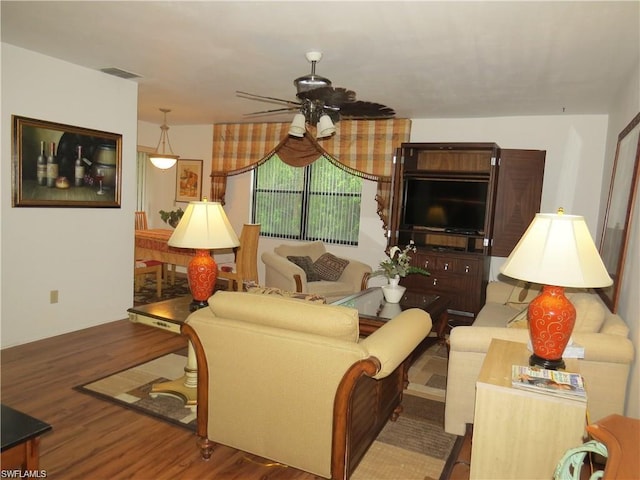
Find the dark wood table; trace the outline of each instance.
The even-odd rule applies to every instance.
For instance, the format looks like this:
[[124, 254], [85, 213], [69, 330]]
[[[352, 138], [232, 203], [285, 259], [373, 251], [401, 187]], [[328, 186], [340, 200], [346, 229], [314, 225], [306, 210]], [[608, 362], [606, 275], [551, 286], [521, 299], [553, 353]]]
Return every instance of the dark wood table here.
[[1, 461], [3, 472], [14, 468], [34, 473], [39, 470], [39, 452], [40, 436], [51, 430], [52, 426], [40, 420], [2, 404], [0, 414], [1, 436]]

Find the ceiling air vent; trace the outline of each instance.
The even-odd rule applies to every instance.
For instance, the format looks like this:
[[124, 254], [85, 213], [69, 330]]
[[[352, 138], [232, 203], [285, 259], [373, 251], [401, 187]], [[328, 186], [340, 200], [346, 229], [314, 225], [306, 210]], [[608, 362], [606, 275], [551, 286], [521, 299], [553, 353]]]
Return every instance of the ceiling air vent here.
[[140, 75], [125, 71], [121, 69], [113, 67], [105, 68], [100, 69], [101, 72], [121, 78], [126, 79], [140, 78]]

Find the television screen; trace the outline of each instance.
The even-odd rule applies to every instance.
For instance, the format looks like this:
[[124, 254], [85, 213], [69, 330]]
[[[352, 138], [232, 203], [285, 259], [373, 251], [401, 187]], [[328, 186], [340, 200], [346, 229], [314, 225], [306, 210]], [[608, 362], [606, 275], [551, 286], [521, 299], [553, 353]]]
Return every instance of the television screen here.
[[470, 234], [484, 232], [484, 227], [488, 185], [488, 180], [477, 180], [409, 178], [405, 180], [405, 190], [403, 227], [417, 226]]

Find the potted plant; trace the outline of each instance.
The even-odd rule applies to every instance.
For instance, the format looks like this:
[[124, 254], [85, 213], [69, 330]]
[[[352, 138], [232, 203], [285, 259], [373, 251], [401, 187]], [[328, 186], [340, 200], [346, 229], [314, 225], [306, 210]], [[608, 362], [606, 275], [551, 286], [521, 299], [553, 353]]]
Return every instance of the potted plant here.
[[388, 285], [382, 287], [383, 293], [387, 302], [392, 303], [398, 303], [402, 297], [406, 288], [399, 285], [400, 278], [405, 277], [410, 274], [431, 275], [428, 271], [422, 268], [410, 265], [411, 259], [408, 253], [416, 251], [416, 246], [412, 240], [403, 250], [396, 246], [390, 248], [387, 254], [387, 258], [379, 263], [379, 268], [372, 273], [371, 276], [385, 276], [388, 280]]
[[160, 210], [159, 213], [161, 217], [162, 221], [163, 221], [175, 229], [178, 224], [184, 213], [184, 212], [179, 206], [177, 209], [172, 211], [168, 211]]

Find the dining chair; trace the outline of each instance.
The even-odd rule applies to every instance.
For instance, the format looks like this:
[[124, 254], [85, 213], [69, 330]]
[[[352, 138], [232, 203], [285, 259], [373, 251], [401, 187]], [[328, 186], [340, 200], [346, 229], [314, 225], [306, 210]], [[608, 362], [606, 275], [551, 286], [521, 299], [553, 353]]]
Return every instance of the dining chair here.
[[162, 262], [154, 260], [136, 260], [134, 268], [134, 288], [137, 293], [140, 290], [143, 284], [147, 274], [155, 274], [156, 278], [156, 294], [158, 298], [162, 298], [162, 269], [164, 264]]
[[[171, 285], [175, 285], [175, 281], [176, 265], [171, 263], [171, 270], [169, 273], [169, 264], [164, 263], [160, 262], [162, 266], [162, 278], [170, 282]], [[135, 230], [148, 230], [148, 223], [146, 213], [145, 211], [135, 211]]]
[[244, 282], [253, 281], [258, 283], [257, 254], [261, 224], [244, 223], [239, 240], [241, 244], [235, 250], [235, 263], [221, 263], [219, 266], [218, 279], [224, 279], [228, 281], [228, 290], [233, 290], [235, 285], [236, 291], [244, 291]]
[[136, 211], [135, 214], [135, 229], [138, 230], [147, 230], [148, 228], [147, 218], [146, 213], [145, 211]]

